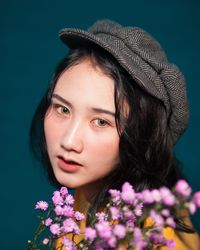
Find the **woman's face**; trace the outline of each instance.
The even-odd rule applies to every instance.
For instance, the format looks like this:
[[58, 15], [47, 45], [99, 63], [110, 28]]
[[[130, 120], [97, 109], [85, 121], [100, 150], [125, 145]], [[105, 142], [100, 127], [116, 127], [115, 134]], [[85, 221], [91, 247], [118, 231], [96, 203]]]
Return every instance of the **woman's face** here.
[[115, 119], [114, 88], [114, 81], [103, 73], [100, 68], [92, 66], [90, 60], [85, 60], [71, 67], [64, 72], [58, 80], [52, 98], [52, 103], [46, 115], [44, 122], [44, 127], [48, 153], [56, 178], [61, 184], [71, 188], [92, 188], [100, 180], [111, 172], [116, 166], [118, 162], [119, 146], [119, 137], [116, 126]]

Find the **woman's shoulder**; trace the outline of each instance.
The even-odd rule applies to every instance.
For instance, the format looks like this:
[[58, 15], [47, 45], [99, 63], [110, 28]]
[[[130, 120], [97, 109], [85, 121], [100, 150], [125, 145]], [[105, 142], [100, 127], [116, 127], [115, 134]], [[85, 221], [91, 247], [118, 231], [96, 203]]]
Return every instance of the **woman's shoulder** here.
[[[200, 250], [200, 239], [198, 233], [187, 233], [178, 231], [173, 229], [173, 228], [168, 227], [163, 230], [163, 234], [166, 239], [170, 239], [174, 240], [176, 246], [174, 250]], [[164, 247], [162, 250], [168, 249]]]
[[[176, 246], [175, 246], [174, 250], [200, 250], [200, 238], [197, 232], [191, 233], [182, 232], [174, 229], [171, 227], [167, 227], [163, 229], [163, 235], [166, 239], [174, 241]], [[183, 218], [184, 223], [192, 228], [193, 226], [190, 219], [189, 215], [184, 212], [186, 211], [182, 211], [181, 214], [181, 215], [185, 216]], [[147, 227], [151, 225], [152, 223], [152, 221], [150, 217], [146, 219], [146, 221], [144, 226]], [[167, 250], [167, 247], [162, 247], [162, 250]]]

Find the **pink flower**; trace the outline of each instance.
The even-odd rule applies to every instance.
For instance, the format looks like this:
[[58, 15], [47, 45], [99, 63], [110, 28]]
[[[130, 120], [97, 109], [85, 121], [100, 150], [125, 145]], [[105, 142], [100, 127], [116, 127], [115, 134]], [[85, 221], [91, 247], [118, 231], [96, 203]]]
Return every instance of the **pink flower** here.
[[101, 221], [103, 222], [100, 222], [96, 224], [95, 225], [96, 231], [97, 229], [98, 234], [100, 237], [101, 238], [105, 240], [108, 240], [111, 236], [112, 235], [111, 228], [109, 224], [109, 222], [105, 221]]
[[143, 205], [144, 204], [140, 203], [138, 204], [137, 204], [134, 210], [135, 215], [137, 216], [141, 216], [142, 214]]
[[74, 216], [76, 219], [76, 220], [80, 221], [84, 219], [84, 214], [79, 212], [80, 211], [76, 211], [74, 214]]
[[132, 244], [134, 245], [134, 249], [139, 250], [147, 249], [146, 248], [147, 244], [143, 238], [143, 235], [141, 229], [137, 227], [136, 226], [133, 230], [133, 239]]
[[112, 202], [117, 205], [120, 203], [121, 198], [120, 191], [114, 189], [110, 189], [109, 192], [111, 194]]
[[176, 201], [176, 198], [175, 197], [170, 190], [166, 187], [161, 187], [160, 190], [160, 192], [162, 200], [163, 203], [168, 206], [172, 206], [175, 205]]
[[62, 216], [63, 214], [63, 209], [60, 205], [56, 205], [55, 210], [54, 208], [54, 212], [55, 212], [57, 216]]
[[53, 194], [52, 200], [54, 205], [56, 206], [57, 205], [63, 205], [63, 197], [62, 199], [61, 195], [59, 191], [55, 191]]
[[176, 246], [176, 244], [174, 240], [167, 240], [166, 242], [166, 246], [168, 250], [173, 250]]
[[123, 209], [124, 216], [126, 219], [127, 220], [135, 222], [136, 218], [136, 217], [132, 210], [129, 209], [128, 206], [124, 206]]
[[50, 230], [52, 234], [57, 235], [59, 235], [61, 231], [60, 225], [58, 223], [54, 223], [56, 224], [52, 224], [50, 227]]
[[62, 240], [64, 246], [66, 250], [75, 250], [76, 248], [74, 246], [73, 241], [66, 237], [63, 237]]
[[124, 238], [126, 234], [126, 230], [125, 226], [121, 225], [122, 224], [118, 224], [114, 226], [113, 231], [113, 232], [115, 236], [116, 234], [117, 238], [122, 239]]
[[174, 217], [168, 217], [165, 222], [166, 222], [167, 225], [173, 228], [177, 227], [176, 226], [176, 224], [173, 218]]
[[61, 187], [60, 192], [61, 195], [64, 199], [65, 197], [68, 193], [68, 189], [65, 187]]
[[193, 202], [190, 202], [186, 203], [186, 206], [189, 210], [190, 214], [192, 214], [192, 215], [196, 212], [196, 208], [197, 209], [195, 204]]
[[48, 207], [48, 203], [45, 201], [38, 201], [35, 206], [35, 209], [39, 209], [45, 211], [46, 211]]
[[197, 192], [196, 191], [193, 197], [193, 201], [197, 208], [200, 208], [200, 191]]
[[170, 212], [169, 209], [163, 209], [161, 212], [161, 214], [165, 217], [169, 217], [170, 216]]
[[163, 233], [155, 232], [150, 232], [149, 234], [149, 238], [152, 243], [155, 244], [160, 244], [165, 243], [165, 239], [162, 234]]
[[79, 234], [80, 232], [80, 230], [76, 223], [75, 223], [73, 219], [69, 218], [67, 219], [65, 219], [63, 223], [63, 230], [65, 233], [69, 233], [74, 232], [72, 233]]
[[46, 226], [50, 226], [52, 222], [52, 219], [50, 217], [46, 219], [44, 223]]
[[90, 227], [87, 227], [85, 230], [85, 238], [92, 242], [96, 237], [96, 230]]
[[128, 202], [126, 203], [132, 204], [135, 197], [135, 192], [132, 186], [127, 182], [125, 182], [122, 187], [121, 197], [123, 201]]
[[74, 197], [70, 194], [68, 194], [65, 199], [65, 204], [68, 205], [73, 205], [74, 203]]
[[151, 194], [155, 202], [160, 202], [161, 200], [161, 195], [159, 191], [160, 190], [154, 189], [151, 191]]
[[152, 209], [150, 212], [150, 216], [152, 219], [156, 224], [157, 225], [162, 227], [164, 223], [164, 221], [161, 215], [160, 215]]
[[178, 193], [184, 197], [187, 197], [191, 195], [192, 190], [188, 183], [184, 180], [182, 179], [183, 180], [179, 180], [176, 184], [175, 188]]
[[107, 216], [105, 212], [100, 212], [96, 213], [96, 216], [99, 222], [103, 221], [107, 219]]
[[[107, 244], [109, 245], [109, 247], [113, 248], [112, 249], [116, 247], [117, 243], [116, 237], [112, 235], [108, 241], [107, 240]], [[121, 248], [120, 247], [120, 249], [121, 249]]]
[[136, 226], [133, 230], [134, 237], [135, 241], [138, 241], [143, 237], [141, 229], [137, 227]]
[[142, 193], [141, 192], [143, 202], [147, 204], [150, 204], [154, 202], [154, 199], [152, 194], [150, 190], [146, 189], [147, 190], [143, 190]]
[[112, 220], [116, 220], [120, 218], [121, 218], [121, 213], [119, 209], [115, 207], [113, 207], [113, 206], [109, 208], [111, 215]]
[[48, 244], [49, 240], [48, 238], [44, 238], [43, 240], [43, 244], [46, 245]]
[[63, 215], [66, 217], [70, 217], [68, 218], [73, 217], [74, 213], [73, 207], [69, 206], [66, 206], [66, 204], [63, 208]]

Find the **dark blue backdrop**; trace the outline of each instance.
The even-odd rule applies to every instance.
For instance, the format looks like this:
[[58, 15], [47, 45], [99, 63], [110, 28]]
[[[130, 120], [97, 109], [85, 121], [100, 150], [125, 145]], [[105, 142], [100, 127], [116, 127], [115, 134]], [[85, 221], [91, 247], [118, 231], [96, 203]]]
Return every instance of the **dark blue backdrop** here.
[[[125, 25], [133, 25], [142, 27], [158, 39], [167, 52], [170, 61], [176, 63], [186, 76], [191, 112], [190, 125], [187, 131], [176, 146], [177, 157], [183, 162], [183, 171], [195, 190], [200, 189], [199, 144], [200, 140], [199, 129], [200, 120], [199, 103], [199, 96], [200, 88], [199, 84], [200, 32], [200, 22], [199, 13], [200, 5], [198, 0], [176, 0], [162, 1], [158, 0], [150, 1], [146, 0], [134, 1], [100, 0], [70, 1], [64, 0], [54, 1], [36, 0], [32, 1], [14, 0], [2, 0], [0, 4], [0, 42], [1, 74], [0, 111], [1, 123], [0, 135], [1, 141], [0, 145], [1, 159], [1, 224], [1, 249], [26, 249], [26, 240], [32, 237], [36, 224], [35, 213], [33, 208], [36, 201], [50, 196], [52, 189], [39, 165], [30, 156], [28, 145], [28, 131], [32, 115], [37, 104], [46, 87], [51, 74], [58, 61], [66, 52], [66, 48], [59, 40], [57, 34], [59, 29], [64, 27], [75, 26], [86, 28], [99, 18], [109, 18], [120, 22]], [[200, 217], [198, 213], [194, 220], [195, 225], [200, 231]]]

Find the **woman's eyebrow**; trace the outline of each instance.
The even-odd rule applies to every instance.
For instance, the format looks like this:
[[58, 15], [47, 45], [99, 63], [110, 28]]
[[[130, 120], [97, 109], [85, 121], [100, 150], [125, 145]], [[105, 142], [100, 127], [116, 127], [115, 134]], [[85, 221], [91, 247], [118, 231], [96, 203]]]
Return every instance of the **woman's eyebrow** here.
[[[115, 118], [115, 113], [113, 112], [102, 108], [98, 108], [92, 107], [91, 110], [97, 113], [103, 113], [114, 116]], [[62, 97], [60, 95], [56, 94], [52, 94], [52, 98], [54, 98], [60, 101], [70, 107], [72, 107], [72, 104]]]
[[105, 109], [99, 108], [92, 108], [93, 111], [99, 113], [103, 113], [111, 115], [115, 117], [115, 113], [111, 111]]
[[72, 107], [72, 104], [62, 97], [60, 95], [56, 94], [52, 94], [52, 98], [54, 98], [62, 102], [66, 105], [70, 107]]

